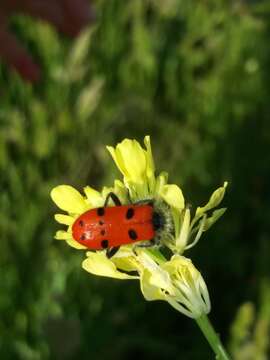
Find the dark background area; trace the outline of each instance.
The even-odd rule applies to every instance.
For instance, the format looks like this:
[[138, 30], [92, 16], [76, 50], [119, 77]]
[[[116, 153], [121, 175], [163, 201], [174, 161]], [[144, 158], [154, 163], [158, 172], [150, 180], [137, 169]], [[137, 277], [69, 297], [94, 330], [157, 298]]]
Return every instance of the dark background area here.
[[211, 320], [236, 360], [250, 359], [263, 360], [269, 358], [270, 296], [270, 186], [270, 1], [209, 1], [153, 0], [109, 1], [96, 1], [97, 22], [72, 43], [55, 32], [49, 25], [24, 17], [15, 17], [12, 21], [13, 29], [43, 66], [43, 80], [35, 86], [28, 85], [4, 66], [0, 67], [0, 285], [0, 359], [149, 359], [185, 359], [198, 360], [215, 358], [195, 322], [178, 313], [163, 302], [145, 302], [138, 283], [93, 277], [80, 267], [85, 255], [52, 238], [58, 226], [53, 219], [56, 208], [48, 195], [53, 186], [60, 184], [70, 184], [79, 189], [88, 184], [99, 189], [106, 185], [110, 186], [120, 176], [104, 146], [113, 145], [125, 138], [135, 138], [141, 142], [146, 134], [151, 135], [152, 146], [158, 172], [164, 170], [170, 173], [170, 182], [180, 185], [187, 200], [194, 208], [205, 203], [213, 191], [226, 180], [230, 182], [223, 204], [229, 209], [215, 226], [204, 235], [197, 246], [186, 253], [202, 273], [208, 287], [212, 303]]

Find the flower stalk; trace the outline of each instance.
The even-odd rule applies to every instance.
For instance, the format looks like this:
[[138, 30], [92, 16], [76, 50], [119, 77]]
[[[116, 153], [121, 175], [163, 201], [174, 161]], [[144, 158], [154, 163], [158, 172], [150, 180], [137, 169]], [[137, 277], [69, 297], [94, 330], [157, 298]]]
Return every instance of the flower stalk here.
[[215, 331], [207, 315], [203, 314], [199, 318], [195, 319], [197, 323], [207, 340], [212, 349], [216, 355], [216, 359], [219, 360], [231, 360], [230, 356], [229, 356], [220, 340], [219, 336], [218, 335]]

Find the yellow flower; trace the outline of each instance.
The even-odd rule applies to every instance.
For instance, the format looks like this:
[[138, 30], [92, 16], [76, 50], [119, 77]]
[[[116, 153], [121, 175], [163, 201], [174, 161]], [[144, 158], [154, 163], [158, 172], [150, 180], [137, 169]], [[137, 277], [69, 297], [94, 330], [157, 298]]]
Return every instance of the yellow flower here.
[[152, 167], [148, 165], [147, 162], [148, 157], [146, 155], [147, 152], [141, 148], [140, 144], [135, 140], [124, 139], [121, 143], [117, 145], [115, 149], [111, 146], [107, 146], [107, 148], [111, 154], [115, 162], [126, 179], [127, 181], [131, 181], [145, 183], [146, 167]]
[[123, 182], [115, 180], [113, 187], [104, 187], [100, 192], [88, 186], [85, 187], [83, 195], [69, 185], [61, 185], [54, 188], [51, 192], [51, 197], [58, 207], [67, 214], [55, 214], [56, 221], [67, 226], [66, 230], [57, 231], [55, 238], [61, 240], [65, 240], [69, 245], [78, 249], [87, 249], [73, 239], [71, 229], [75, 220], [87, 210], [103, 206], [109, 192], [115, 193], [123, 204], [144, 199], [153, 199], [160, 203], [166, 203], [166, 211], [173, 224], [174, 235], [164, 236], [161, 240], [161, 244], [168, 247], [174, 254], [168, 262], [157, 248], [147, 249], [132, 245], [122, 246], [118, 252], [110, 259], [107, 258], [105, 250], [99, 251], [90, 251], [86, 253], [87, 257], [82, 264], [83, 269], [92, 274], [120, 279], [139, 279], [142, 292], [146, 300], [164, 300], [186, 315], [195, 318], [210, 311], [210, 302], [207, 288], [201, 275], [189, 259], [180, 256], [185, 250], [195, 245], [203, 233], [224, 213], [225, 209], [218, 209], [210, 212], [219, 205], [223, 198], [227, 183], [214, 192], [205, 206], [198, 207], [192, 220], [189, 207], [185, 206], [185, 201], [181, 190], [176, 184], [168, 184], [168, 174], [163, 172], [156, 176], [149, 135], [144, 138], [145, 149], [135, 140], [125, 139], [114, 148], [109, 146], [107, 147], [112, 157], [123, 176]]
[[125, 184], [130, 191], [131, 198], [136, 198], [140, 197], [145, 198], [153, 192], [155, 184], [154, 170], [154, 163], [151, 151], [150, 140], [148, 135], [145, 139], [146, 150], [142, 148], [136, 140], [125, 139], [121, 143], [117, 145], [115, 149], [110, 146], [106, 146], [116, 164], [123, 175]]
[[146, 300], [162, 300], [166, 301], [173, 307], [187, 316], [194, 318], [198, 318], [203, 314], [209, 313], [211, 308], [209, 296], [206, 285], [199, 271], [194, 266], [191, 261], [191, 260], [179, 255], [174, 255], [170, 260], [158, 265], [148, 254], [144, 253], [140, 255], [144, 268], [141, 278], [141, 289]]
[[126, 247], [109, 260], [104, 252], [88, 252], [87, 256], [82, 265], [85, 270], [95, 275], [104, 276], [119, 279], [140, 279], [141, 290], [146, 300], [150, 301], [157, 300], [162, 300], [166, 301], [173, 307], [187, 316], [194, 318], [198, 318], [203, 314], [210, 312], [210, 301], [208, 291], [205, 283], [200, 273], [194, 266], [190, 260], [182, 256], [178, 255], [172, 256], [171, 260], [167, 261], [145, 249], [136, 249], [136, 254], [130, 248]]
[[144, 141], [146, 149], [143, 149], [136, 140], [125, 139], [114, 148], [111, 146], [107, 146], [107, 148], [120, 171], [123, 175], [125, 185], [129, 191], [130, 196], [133, 201], [150, 198], [156, 198], [160, 197], [170, 205], [180, 210], [184, 209], [184, 200], [181, 189], [176, 185], [171, 185], [167, 184], [168, 175], [165, 173], [160, 174], [156, 179], [155, 176], [155, 167], [151, 149], [150, 136], [145, 136]]

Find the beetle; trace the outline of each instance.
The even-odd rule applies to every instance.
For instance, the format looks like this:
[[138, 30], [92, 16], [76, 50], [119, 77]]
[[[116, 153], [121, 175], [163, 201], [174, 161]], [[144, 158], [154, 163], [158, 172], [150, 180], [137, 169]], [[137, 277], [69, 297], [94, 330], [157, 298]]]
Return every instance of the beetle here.
[[[140, 243], [138, 246], [152, 246], [160, 243], [160, 239], [162, 234], [165, 229], [169, 229], [170, 234], [173, 232], [172, 218], [168, 211], [168, 206], [164, 211], [164, 206], [156, 205], [153, 200], [143, 200], [136, 203], [126, 205], [122, 205], [118, 197], [111, 191], [107, 196], [103, 207], [94, 208], [85, 212], [76, 219], [72, 226], [72, 233], [74, 240], [92, 250], [97, 250], [106, 249], [107, 257], [110, 258], [118, 251], [121, 245]], [[115, 206], [108, 206], [110, 198], [114, 202]]]

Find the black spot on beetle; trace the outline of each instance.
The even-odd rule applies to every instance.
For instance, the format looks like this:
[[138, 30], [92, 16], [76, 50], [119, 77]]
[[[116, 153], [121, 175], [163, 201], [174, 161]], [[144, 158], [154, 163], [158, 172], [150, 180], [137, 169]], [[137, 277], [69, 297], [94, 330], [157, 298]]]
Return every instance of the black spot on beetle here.
[[101, 230], [100, 234], [103, 235], [105, 235], [105, 230], [103, 230], [105, 229]]
[[81, 220], [80, 219], [79, 224], [82, 228], [84, 226], [84, 222], [85, 221]]
[[101, 243], [101, 247], [104, 249], [108, 248], [109, 244], [108, 240], [102, 240]]
[[136, 231], [132, 229], [131, 228], [128, 232], [128, 234], [130, 238], [130, 239], [135, 240], [138, 238]]
[[160, 229], [164, 228], [165, 222], [164, 216], [160, 213], [155, 211], [153, 213], [153, 220], [152, 218], [153, 226], [155, 231]]
[[99, 216], [103, 216], [105, 214], [105, 210], [104, 207], [101, 207], [97, 209], [97, 215]]
[[83, 241], [86, 239], [85, 233], [84, 235], [83, 233], [80, 237], [80, 240]]
[[128, 208], [127, 212], [126, 213], [126, 217], [127, 219], [131, 219], [134, 215], [134, 209], [132, 208]]
[[104, 221], [100, 220], [99, 223], [99, 225], [104, 225]]

